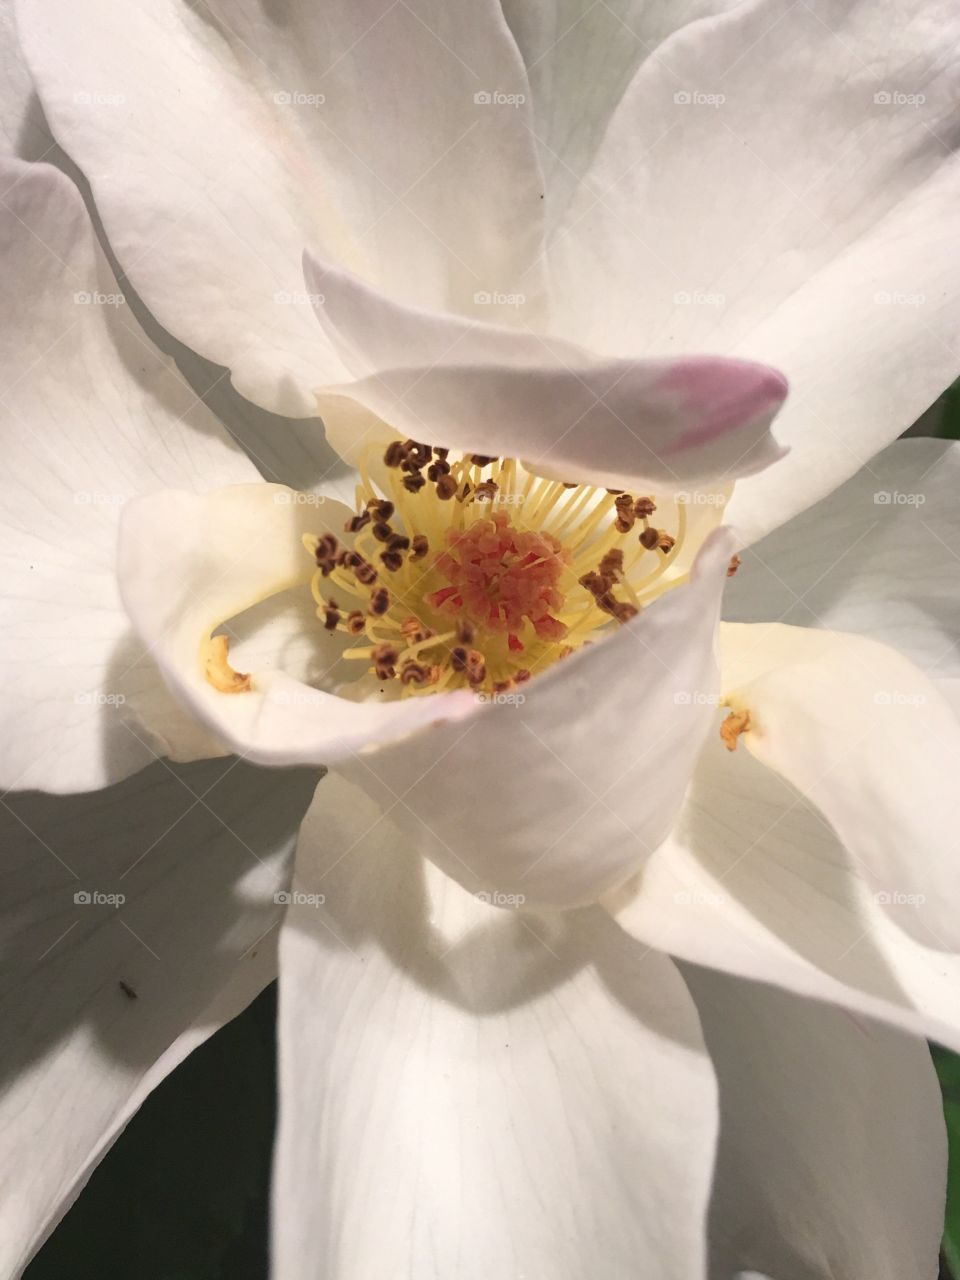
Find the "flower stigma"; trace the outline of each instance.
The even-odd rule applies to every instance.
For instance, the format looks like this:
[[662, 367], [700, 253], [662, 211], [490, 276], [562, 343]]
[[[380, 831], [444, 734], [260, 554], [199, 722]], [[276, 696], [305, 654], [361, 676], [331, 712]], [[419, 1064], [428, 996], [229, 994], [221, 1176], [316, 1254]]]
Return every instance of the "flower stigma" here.
[[329, 530], [304, 536], [304, 546], [317, 564], [310, 585], [324, 629], [356, 637], [342, 657], [364, 663], [366, 671], [406, 696], [463, 688], [497, 695], [522, 684], [544, 669], [637, 615], [648, 603], [687, 576], [668, 572], [682, 548], [686, 523], [683, 503], [669, 504], [677, 515], [673, 532], [654, 524], [658, 504], [652, 497], [538, 478], [514, 460], [453, 453], [411, 440], [395, 441], [385, 449], [382, 492], [371, 482], [369, 451], [356, 490], [356, 513], [342, 531], [352, 542]]

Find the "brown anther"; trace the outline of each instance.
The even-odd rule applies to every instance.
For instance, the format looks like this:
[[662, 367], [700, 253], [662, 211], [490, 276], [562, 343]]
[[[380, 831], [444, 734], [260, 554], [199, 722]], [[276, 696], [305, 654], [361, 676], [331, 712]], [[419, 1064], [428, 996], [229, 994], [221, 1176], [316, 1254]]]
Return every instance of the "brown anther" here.
[[391, 572], [396, 572], [402, 567], [403, 561], [402, 552], [387, 550], [380, 554], [380, 559], [386, 569]]
[[432, 463], [427, 469], [427, 478], [432, 482], [436, 482], [443, 476], [449, 474], [451, 469], [449, 463], [444, 460], [440, 460]]
[[420, 686], [435, 683], [439, 675], [439, 668], [423, 664], [411, 659], [404, 663], [400, 673], [401, 684], [407, 685], [414, 684]]
[[409, 644], [413, 645], [421, 642], [433, 633], [415, 616], [411, 615], [401, 623], [401, 631]]
[[408, 558], [412, 561], [417, 561], [425, 558], [429, 551], [429, 543], [426, 535], [418, 534], [413, 537], [411, 554]]
[[341, 618], [341, 615], [335, 601], [331, 600], [326, 603], [324, 618], [324, 628], [331, 632], [335, 631]]
[[661, 530], [658, 537], [658, 548], [665, 554], [672, 550], [676, 543], [676, 538], [668, 533]]
[[451, 474], [445, 474], [440, 477], [436, 485], [436, 496], [442, 500], [448, 500], [454, 497], [457, 490], [457, 481]]
[[658, 547], [660, 539], [660, 534], [658, 530], [651, 527], [643, 530], [639, 537], [640, 544], [647, 550], [653, 550]]
[[731, 558], [726, 573], [727, 578], [732, 578], [736, 573], [742, 562], [740, 557], [735, 554]]
[[369, 611], [372, 616], [382, 616], [388, 612], [390, 605], [390, 599], [388, 591], [384, 586], [379, 586], [371, 593], [369, 603]]
[[605, 490], [609, 494], [613, 496], [618, 496], [625, 492], [624, 491], [616, 489], [609, 488]]
[[614, 548], [607, 552], [600, 561], [599, 572], [602, 577], [616, 581], [622, 574], [624, 562], [624, 555], [622, 549]]
[[561, 482], [564, 489], [574, 489], [579, 487], [579, 482]]
[[626, 518], [618, 515], [614, 525], [618, 533], [624, 534], [630, 532], [633, 527], [634, 522], [632, 517]]
[[459, 620], [456, 625], [456, 631], [457, 639], [464, 645], [472, 645], [475, 636], [475, 632], [472, 624], [464, 620]]
[[468, 651], [459, 645], [451, 650], [450, 656], [451, 660], [451, 666], [454, 672], [460, 673], [467, 669], [468, 659]]
[[401, 534], [393, 533], [388, 542], [388, 550], [393, 551], [401, 551], [409, 549], [410, 545], [410, 538]]
[[470, 462], [477, 467], [482, 468], [492, 464], [497, 458], [478, 454], [470, 454]]
[[409, 492], [416, 493], [420, 491], [426, 484], [426, 479], [417, 471], [415, 471], [405, 477], [403, 481], [404, 488]]
[[615, 507], [626, 512], [633, 512], [635, 501], [631, 495], [624, 491], [618, 491], [615, 498]]
[[408, 450], [408, 457], [413, 464], [418, 467], [423, 467], [430, 463], [432, 456], [432, 446], [409, 439], [405, 443]]
[[513, 681], [509, 679], [492, 682], [492, 692], [495, 694], [502, 694], [508, 692], [513, 686]]
[[394, 502], [384, 499], [377, 499], [367, 505], [374, 507], [381, 520], [388, 521], [392, 518], [395, 510]]
[[619, 623], [626, 623], [639, 614], [639, 609], [631, 603], [627, 602], [617, 602], [614, 609], [614, 616]]
[[518, 669], [515, 673], [513, 679], [515, 684], [521, 684], [529, 681], [532, 677], [532, 673], [527, 669]]
[[720, 727], [720, 737], [728, 751], [736, 751], [738, 740], [740, 735], [750, 730], [751, 726], [751, 715], [748, 709], [740, 711], [730, 711]]
[[450, 450], [448, 448], [434, 447], [433, 453], [438, 460], [444, 461], [448, 458]]
[[581, 576], [578, 581], [588, 592], [596, 597], [606, 589], [607, 585], [602, 576], [595, 571], [591, 571]]
[[360, 610], [354, 610], [349, 613], [346, 620], [347, 629], [350, 635], [358, 635], [364, 631], [365, 627], [365, 616]]
[[393, 468], [399, 467], [405, 459], [407, 454], [407, 448], [401, 441], [393, 441], [387, 448], [384, 454], [383, 460], [386, 466]]
[[486, 678], [486, 668], [484, 655], [476, 650], [471, 650], [467, 653], [466, 668], [467, 679], [471, 685], [480, 685]]
[[390, 525], [386, 521], [379, 520], [373, 523], [371, 532], [378, 541], [386, 543], [391, 538], [393, 531]]
[[315, 550], [315, 560], [324, 577], [328, 576], [337, 562], [339, 547], [338, 539], [331, 533], [325, 533], [318, 538]]
[[358, 515], [353, 516], [344, 526], [344, 531], [354, 534], [358, 532], [370, 522], [371, 518], [369, 511], [365, 511]]
[[493, 480], [489, 479], [476, 486], [475, 495], [475, 500], [482, 502], [492, 502], [495, 498], [499, 487]]
[[641, 519], [646, 518], [653, 514], [656, 510], [656, 506], [653, 500], [649, 497], [640, 497], [635, 500], [634, 507], [634, 512], [637, 517]]
[[381, 679], [392, 679], [395, 674], [395, 664], [399, 656], [398, 649], [388, 642], [383, 642], [374, 647], [371, 657], [377, 676]]
[[361, 562], [353, 567], [354, 576], [360, 584], [368, 586], [377, 580], [377, 571], [374, 565], [360, 557], [357, 557]]

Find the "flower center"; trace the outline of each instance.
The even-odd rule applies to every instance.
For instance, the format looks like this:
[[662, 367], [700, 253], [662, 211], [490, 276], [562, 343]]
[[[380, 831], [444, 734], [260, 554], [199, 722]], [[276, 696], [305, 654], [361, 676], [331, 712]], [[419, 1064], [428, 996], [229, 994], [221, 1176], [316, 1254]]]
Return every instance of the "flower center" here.
[[462, 456], [410, 440], [391, 444], [383, 457], [389, 495], [375, 487], [364, 464], [357, 490], [357, 513], [343, 530], [354, 539], [348, 547], [331, 530], [303, 538], [317, 565], [311, 587], [325, 628], [365, 640], [343, 654], [362, 663], [382, 682], [396, 681], [403, 696], [462, 687], [493, 693], [506, 691], [637, 614], [644, 605], [683, 578], [667, 572], [681, 549], [685, 524], [683, 504], [669, 503], [677, 524], [673, 534], [651, 522], [658, 508], [653, 498], [546, 480], [523, 470], [514, 460]]

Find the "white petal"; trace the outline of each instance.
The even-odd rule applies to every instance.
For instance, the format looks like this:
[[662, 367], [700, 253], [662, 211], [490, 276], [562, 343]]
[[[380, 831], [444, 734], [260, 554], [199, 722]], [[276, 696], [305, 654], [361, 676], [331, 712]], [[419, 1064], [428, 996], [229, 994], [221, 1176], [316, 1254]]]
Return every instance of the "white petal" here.
[[274, 1184], [274, 1268], [286, 1280], [381, 1280], [386, 1275], [414, 1275], [420, 1280], [475, 1280], [520, 1275], [576, 1280], [585, 1275], [647, 1275], [669, 1280], [700, 1280], [716, 1121], [713, 1080], [692, 1003], [670, 960], [633, 944], [599, 909], [536, 918], [497, 910], [470, 896], [419, 859], [400, 833], [354, 788], [327, 780], [305, 824], [297, 854], [297, 894], [281, 933], [281, 1110]]
[[412, 438], [494, 456], [521, 457], [543, 473], [600, 485], [647, 484], [672, 489], [744, 475], [776, 462], [783, 454], [769, 434], [770, 424], [787, 394], [786, 382], [775, 370], [748, 362], [698, 358], [679, 360], [608, 359], [565, 342], [449, 314], [432, 313], [394, 303], [356, 278], [305, 254], [305, 278], [321, 327], [355, 381], [326, 388], [349, 396]]
[[946, 1140], [940, 1090], [926, 1042], [873, 1021], [767, 987], [684, 966], [683, 971], [696, 1002], [720, 1086], [721, 1136], [711, 1215], [712, 1259], [718, 1275], [728, 1275], [747, 1265], [779, 1278], [802, 1275], [813, 1280], [891, 1280], [936, 1276], [946, 1181]]
[[649, 860], [635, 886], [609, 903], [623, 925], [644, 942], [683, 958], [857, 1010], [960, 1049], [960, 957], [934, 944], [923, 944], [898, 926], [823, 818], [795, 789], [744, 751], [725, 752], [718, 737], [711, 737], [698, 765], [686, 803], [673, 834]]
[[721, 630], [721, 681], [724, 697], [736, 710], [748, 710], [752, 722], [741, 740], [759, 760], [782, 775], [823, 812], [866, 879], [904, 929], [915, 932], [928, 944], [949, 949], [960, 939], [958, 876], [960, 801], [950, 776], [960, 760], [960, 723], [929, 679], [900, 654], [871, 640], [842, 633], [779, 625], [724, 624]]
[[469, 890], [520, 895], [527, 905], [570, 906], [588, 903], [625, 880], [665, 838], [673, 822], [712, 715], [718, 681], [713, 649], [719, 599], [732, 546], [726, 531], [708, 540], [689, 584], [672, 589], [608, 639], [582, 649], [529, 683], [509, 705], [489, 705], [467, 722], [439, 725], [417, 736], [341, 762], [338, 767], [375, 796], [410, 840]]
[[[19, 46], [11, 4], [4, 4], [0, 9], [0, 155], [36, 160], [49, 156], [55, 145], [47, 127]], [[7, 188], [12, 179], [3, 180], [3, 190]]]
[[394, 293], [443, 307], [472, 309], [474, 292], [516, 289], [520, 276], [533, 312], [541, 290], [542, 188], [533, 142], [522, 124], [529, 106], [475, 101], [476, 94], [528, 97], [525, 73], [497, 3], [486, 0], [452, 11], [440, 0], [298, 7], [274, 22], [254, 0], [213, 5], [202, 14], [179, 0], [131, 4], [121, 25], [109, 0], [91, 0], [82, 9], [25, 0], [18, 10], [24, 47], [55, 135], [89, 178], [114, 251], [148, 305], [164, 326], [204, 355], [231, 369], [236, 386], [252, 401], [298, 417], [313, 413], [312, 384], [337, 363], [316, 332], [299, 270], [302, 248], [311, 244]]
[[[159, 764], [108, 791], [82, 797], [7, 796], [2, 814], [3, 882], [6, 990], [0, 1005], [2, 1060], [5, 1089], [0, 1105], [4, 1150], [0, 1186], [4, 1210], [0, 1272], [15, 1276], [67, 1208], [93, 1168], [153, 1087], [211, 1032], [241, 1010], [275, 974], [275, 892], [283, 888], [297, 825], [315, 784], [312, 774], [267, 775], [238, 762], [209, 762], [177, 770]], [[76, 894], [126, 895], [120, 905], [78, 901]]]
[[[315, 563], [302, 544], [303, 534], [340, 530], [353, 511], [333, 499], [292, 491], [283, 486], [261, 483], [231, 487], [203, 495], [168, 490], [130, 503], [124, 510], [120, 538], [119, 579], [123, 600], [145, 651], [153, 657], [172, 689], [202, 723], [237, 752], [256, 763], [279, 765], [330, 762], [445, 718], [456, 720], [477, 711], [476, 701], [466, 692], [398, 702], [354, 702], [303, 683], [303, 654], [285, 669], [281, 655], [288, 642], [298, 646], [303, 640], [303, 614], [284, 596], [272, 625], [243, 651], [258, 660], [251, 670], [233, 669], [251, 677], [249, 688], [222, 693], [206, 677], [209, 638], [216, 629], [266, 599], [298, 588], [306, 600]], [[340, 648], [326, 635], [318, 619], [314, 631], [318, 679], [338, 661]]]
[[793, 390], [777, 432], [792, 453], [781, 469], [740, 485], [727, 514], [753, 539], [828, 493], [913, 422], [956, 374], [955, 336], [960, 316], [956, 244], [959, 170], [954, 154], [958, 104], [956, 67], [942, 51], [960, 36], [960, 15], [937, 0], [908, 0], [897, 6], [840, 6], [823, 15], [808, 5], [763, 0], [684, 27], [642, 66], [605, 131], [602, 146], [550, 251], [558, 298], [568, 304], [555, 329], [595, 349], [655, 355], [705, 351], [760, 360], [784, 370]]
[[153, 663], [130, 652], [132, 636], [115, 585], [116, 529], [122, 507], [131, 496], [168, 484], [199, 485], [250, 479], [256, 472], [166, 360], [151, 347], [126, 307], [101, 253], [76, 186], [52, 167], [11, 162], [3, 167], [12, 184], [0, 209], [0, 234], [10, 313], [0, 335], [0, 374], [5, 387], [3, 407], [2, 548], [5, 588], [2, 633], [3, 690], [2, 785], [68, 791], [104, 785], [143, 766], [162, 750], [179, 756], [223, 751], [171, 706]]
[[546, 186], [546, 213], [549, 224], [555, 226], [598, 149], [615, 108], [641, 62], [663, 55], [669, 58], [669, 37], [688, 22], [734, 6], [737, 0], [697, 0], [697, 4], [680, 6], [659, 0], [616, 0], [587, 6], [580, 0], [555, 0], [549, 4], [532, 5], [522, 0], [504, 0], [504, 12], [519, 45], [530, 80], [536, 138]]
[[940, 440], [913, 438], [894, 443], [830, 496], [744, 552], [743, 564], [726, 593], [723, 615], [733, 621], [775, 621], [860, 633], [898, 649], [935, 681], [960, 675], [960, 594], [954, 588], [960, 556], [960, 512], [956, 503], [960, 484], [960, 444]]

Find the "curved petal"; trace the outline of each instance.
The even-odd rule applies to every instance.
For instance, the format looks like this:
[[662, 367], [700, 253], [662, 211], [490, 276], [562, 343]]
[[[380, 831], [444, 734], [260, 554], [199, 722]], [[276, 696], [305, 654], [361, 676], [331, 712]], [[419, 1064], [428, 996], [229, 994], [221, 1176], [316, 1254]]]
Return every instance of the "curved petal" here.
[[960, 489], [960, 444], [941, 440], [911, 438], [894, 443], [836, 492], [741, 554], [744, 562], [724, 597], [724, 617], [740, 622], [775, 621], [865, 634], [902, 652], [935, 681], [960, 676], [960, 594], [953, 590], [960, 558], [960, 518], [955, 497]]
[[174, 769], [158, 764], [108, 791], [82, 797], [8, 796], [1, 810], [4, 968], [10, 979], [0, 1000], [3, 1090], [0, 1113], [4, 1144], [0, 1270], [15, 1276], [69, 1206], [91, 1171], [151, 1089], [209, 1034], [243, 1008], [276, 975], [274, 927], [297, 826], [315, 785], [315, 774], [269, 775], [233, 760]]
[[564, 1280], [585, 1275], [655, 1275], [666, 1280], [701, 1280], [704, 1266], [704, 1223], [716, 1131], [715, 1094], [692, 1002], [671, 961], [633, 944], [600, 909], [522, 918], [476, 900], [417, 857], [400, 833], [361, 792], [339, 781], [303, 825], [292, 904], [281, 934], [280, 1045], [281, 1109], [274, 1183], [274, 1266], [287, 1280], [378, 1280], [386, 1274], [416, 1275], [420, 1280], [542, 1274]]
[[516, 38], [530, 79], [535, 133], [546, 186], [546, 214], [551, 227], [561, 221], [578, 183], [588, 170], [613, 113], [640, 64], [657, 57], [673, 32], [689, 23], [733, 7], [739, 0], [695, 0], [680, 7], [667, 0], [611, 0], [587, 6], [580, 0], [554, 0], [549, 4], [532, 5], [522, 0], [503, 0], [504, 13]]
[[448, 314], [432, 313], [394, 303], [353, 277], [307, 254], [304, 261], [306, 282], [324, 333], [355, 381], [324, 388], [348, 396], [411, 438], [495, 456], [521, 457], [545, 473], [599, 485], [651, 484], [668, 490], [750, 474], [783, 456], [768, 430], [787, 393], [786, 381], [771, 368], [746, 362], [693, 357], [683, 360], [607, 359], [566, 342]]
[[947, 1157], [941, 1093], [926, 1042], [866, 1019], [761, 985], [686, 966], [682, 970], [698, 1007], [708, 1048], [720, 1083], [721, 1133], [711, 1215], [712, 1256], [717, 1275], [730, 1275], [747, 1266], [784, 1280], [797, 1275], [814, 1280], [899, 1280], [936, 1275], [943, 1220]]
[[896, 8], [830, 3], [816, 7], [761, 0], [683, 27], [641, 66], [606, 129], [601, 147], [550, 249], [557, 296], [556, 331], [597, 350], [677, 356], [697, 350], [761, 360], [785, 371], [793, 391], [777, 433], [792, 454], [782, 468], [739, 485], [727, 516], [752, 540], [828, 493], [906, 429], [956, 375], [955, 336], [960, 318], [957, 255], [957, 69], [942, 51], [960, 38], [960, 16], [936, 0], [908, 0]]
[[[466, 692], [398, 702], [357, 702], [314, 688], [277, 666], [262, 640], [246, 650], [261, 661], [234, 690], [215, 687], [208, 675], [210, 664], [219, 665], [210, 643], [213, 631], [264, 600], [299, 586], [306, 596], [316, 564], [303, 548], [303, 534], [318, 533], [318, 524], [342, 528], [352, 510], [332, 499], [264, 483], [236, 486], [204, 495], [169, 490], [129, 503], [122, 516], [119, 564], [120, 591], [136, 632], [173, 690], [203, 724], [240, 754], [256, 763], [277, 765], [329, 763], [383, 740], [406, 735], [441, 718], [456, 720], [477, 711], [476, 699]], [[285, 610], [267, 634], [279, 648], [300, 632], [300, 614]], [[331, 646], [327, 666], [335, 664], [340, 652]], [[317, 623], [317, 646], [328, 638]]]
[[863, 637], [790, 626], [724, 624], [721, 628], [721, 667], [724, 701], [738, 712], [749, 711], [750, 721], [742, 741], [759, 760], [782, 775], [822, 811], [876, 893], [904, 929], [919, 932], [924, 941], [950, 949], [960, 938], [958, 881], [960, 801], [950, 775], [960, 759], [960, 722], [928, 678], [898, 653]]
[[12, 161], [1, 166], [11, 185], [0, 208], [0, 246], [11, 314], [0, 335], [0, 379], [3, 383], [2, 555], [5, 586], [2, 622], [3, 697], [0, 760], [3, 786], [70, 791], [104, 785], [142, 767], [161, 752], [179, 756], [222, 754], [222, 748], [173, 707], [153, 663], [130, 652], [131, 634], [115, 583], [116, 530], [122, 506], [134, 495], [168, 484], [196, 485], [246, 480], [257, 473], [136, 325], [105, 262], [76, 187], [55, 168]]
[[[0, 153], [3, 157], [14, 156], [30, 160], [42, 159], [54, 150], [55, 145], [47, 127], [30, 79], [17, 38], [12, 5], [4, 4], [0, 9]], [[4, 178], [3, 189], [16, 179]]]
[[512, 896], [529, 906], [569, 907], [589, 902], [626, 880], [664, 839], [674, 820], [718, 698], [713, 648], [719, 600], [732, 547], [728, 531], [708, 539], [689, 584], [674, 588], [602, 643], [586, 646], [523, 687], [523, 691], [462, 723], [443, 724], [400, 743], [385, 742], [378, 751], [342, 760], [337, 767], [375, 796], [412, 843], [470, 891]]
[[899, 927], [818, 811], [791, 786], [744, 751], [729, 755], [717, 736], [710, 738], [697, 766], [685, 804], [673, 833], [648, 861], [638, 881], [608, 903], [622, 925], [642, 941], [681, 958], [840, 1005], [960, 1049], [960, 956], [945, 951], [936, 941], [921, 943]]
[[532, 310], [539, 291], [542, 185], [532, 141], [523, 126], [528, 90], [522, 64], [495, 0], [450, 9], [439, 0], [365, 0], [352, 4], [287, 6], [275, 14], [254, 0], [197, 7], [183, 0], [131, 3], [121, 25], [109, 0], [88, 0], [80, 7], [24, 1], [18, 10], [24, 47], [55, 135], [89, 178], [113, 248], [146, 303], [164, 326], [202, 354], [230, 368], [238, 390], [259, 405], [297, 417], [312, 414], [314, 381], [335, 374], [337, 362], [314, 327], [299, 270], [303, 245], [314, 243], [393, 293], [454, 310], [469, 304], [476, 290], [512, 290], [523, 272]]

